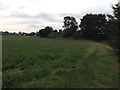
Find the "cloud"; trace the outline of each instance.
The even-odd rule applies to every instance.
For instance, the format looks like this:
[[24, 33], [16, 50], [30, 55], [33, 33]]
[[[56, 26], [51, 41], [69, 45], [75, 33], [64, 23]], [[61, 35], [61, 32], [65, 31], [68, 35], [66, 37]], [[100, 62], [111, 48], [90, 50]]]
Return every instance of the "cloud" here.
[[49, 21], [56, 21], [53, 16], [53, 15], [45, 13], [41, 13], [36, 15], [32, 18], [34, 18], [43, 19]]
[[[17, 13], [19, 12], [15, 12], [13, 13], [8, 16], [7, 17], [9, 18], [4, 18], [4, 22], [5, 20], [4, 24], [3, 22], [1, 23], [5, 26], [3, 28], [7, 27], [12, 29], [9, 30], [13, 30], [11, 31], [15, 30], [15, 27], [17, 31], [18, 29], [16, 28], [19, 28], [20, 31], [20, 27], [22, 31], [28, 30], [31, 31], [37, 31], [41, 29], [46, 27], [47, 26], [51, 26], [56, 29], [60, 28], [62, 27], [61, 22], [62, 24], [62, 20], [59, 20], [59, 16], [57, 15], [49, 14], [45, 13], [41, 13], [34, 16], [24, 13], [19, 13], [21, 12]], [[6, 22], [7, 20], [7, 24]]]
[[64, 16], [71, 16], [75, 17], [77, 22], [79, 23], [81, 18], [88, 13], [105, 13], [112, 14], [112, 10], [110, 5], [112, 5], [118, 2], [118, 0], [0, 0], [0, 21], [1, 21], [0, 26], [4, 26], [2, 27], [3, 29], [5, 28], [9, 30], [15, 30], [17, 31], [18, 29], [32, 31], [40, 29], [38, 28], [43, 28], [48, 25], [53, 27], [54, 28], [58, 28], [58, 29], [62, 27], [63, 25], [63, 20]]
[[58, 14], [54, 14], [42, 13], [35, 15], [31, 15], [26, 13], [18, 12], [14, 12], [10, 13], [10, 14], [6, 16], [2, 16], [2, 17], [7, 18], [12, 18], [21, 19], [19, 18], [24, 19], [25, 19], [29, 21], [29, 19], [32, 20], [40, 21], [53, 22], [58, 22], [56, 23], [60, 22], [59, 23], [62, 21], [60, 20], [64, 18], [62, 16], [61, 18]]
[[64, 18], [66, 16], [72, 16], [76, 18], [80, 18], [81, 14], [82, 13], [62, 13], [58, 15]]
[[0, 3], [0, 10], [3, 10], [8, 9], [8, 6], [4, 5], [5, 4]]
[[9, 15], [5, 17], [11, 17], [24, 18], [32, 18], [32, 16], [28, 14], [19, 12], [13, 12]]
[[20, 6], [19, 9], [25, 9], [25, 7], [24, 6]]
[[60, 19], [58, 14], [51, 14], [45, 13], [41, 13], [33, 17], [35, 18], [44, 19], [45, 21], [56, 22], [60, 22]]

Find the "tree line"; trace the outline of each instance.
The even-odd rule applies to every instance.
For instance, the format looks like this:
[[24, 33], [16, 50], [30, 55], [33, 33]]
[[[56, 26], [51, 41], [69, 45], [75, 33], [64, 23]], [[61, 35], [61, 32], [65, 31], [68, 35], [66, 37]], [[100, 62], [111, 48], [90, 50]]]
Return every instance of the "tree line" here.
[[39, 30], [38, 34], [40, 35], [38, 36], [45, 37], [54, 37], [52, 38], [59, 37], [68, 38], [68, 37], [76, 39], [82, 38], [87, 39], [96, 40], [100, 41], [100, 40], [104, 41], [103, 40], [107, 42], [115, 51], [115, 52], [119, 53], [119, 49], [118, 40], [120, 36], [120, 34], [118, 33], [120, 33], [119, 29], [120, 25], [119, 26], [120, 10], [120, 3], [118, 2], [119, 3], [112, 6], [113, 10], [113, 13], [114, 15], [97, 14], [86, 14], [81, 20], [80, 25], [78, 25], [78, 23], [74, 17], [72, 16], [65, 16], [63, 21], [64, 25], [64, 30], [58, 32], [57, 30], [53, 30], [53, 28], [51, 27], [47, 27], [44, 29]]
[[99, 14], [95, 14], [89, 13], [91, 14], [87, 14], [79, 21], [81, 21], [79, 26], [78, 23], [75, 18], [76, 17], [70, 16], [65, 16], [63, 20], [63, 25], [64, 23], [63, 28], [65, 29], [61, 30], [62, 29], [58, 30], [54, 30], [51, 26], [48, 26], [36, 32], [27, 33], [23, 32], [19, 32], [18, 34], [16, 33], [10, 33], [6, 31], [7, 32], [2, 32], [2, 35], [13, 35], [30, 36], [37, 36], [42, 37], [55, 38], [59, 37], [68, 38], [79, 39], [81, 38], [95, 40], [103, 40], [110, 44], [109, 45], [113, 47], [116, 52], [119, 52], [118, 41], [120, 34], [118, 33], [120, 33], [118, 29], [120, 25], [117, 24], [119, 24], [120, 12], [120, 4], [118, 1], [118, 3], [112, 6], [113, 10], [113, 15], [114, 13], [113, 17], [112, 15]]

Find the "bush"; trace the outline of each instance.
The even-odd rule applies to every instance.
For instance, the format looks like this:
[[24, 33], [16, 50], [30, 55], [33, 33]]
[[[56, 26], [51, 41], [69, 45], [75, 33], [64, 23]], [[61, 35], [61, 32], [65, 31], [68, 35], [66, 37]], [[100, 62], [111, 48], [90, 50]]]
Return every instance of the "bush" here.
[[39, 30], [39, 36], [44, 37], [48, 37], [48, 36], [52, 31], [53, 33], [53, 28], [48, 26], [46, 27], [44, 28], [46, 29], [43, 29]]
[[73, 37], [73, 36], [76, 31], [78, 27], [76, 26], [72, 26], [69, 28], [64, 29], [64, 31], [62, 33], [62, 37]]
[[57, 38], [59, 36], [57, 32], [53, 32], [49, 34], [48, 37], [51, 38]]
[[83, 33], [79, 30], [80, 31], [76, 31], [73, 36], [74, 40], [75, 39], [83, 38]]

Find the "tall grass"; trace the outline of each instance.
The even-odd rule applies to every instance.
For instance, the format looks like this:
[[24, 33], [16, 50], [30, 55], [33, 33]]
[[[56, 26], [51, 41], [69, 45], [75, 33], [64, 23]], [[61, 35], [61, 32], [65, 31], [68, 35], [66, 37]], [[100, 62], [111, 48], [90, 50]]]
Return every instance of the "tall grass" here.
[[109, 50], [102, 46], [98, 45], [91, 41], [84, 40], [58, 39], [50, 39], [35, 37], [13, 36], [3, 36], [3, 57], [2, 61], [3, 65], [3, 88], [9, 87], [20, 88], [78, 88], [76, 87], [83, 88], [101, 88], [118, 87], [118, 77], [117, 60], [117, 56], [115, 56], [113, 52]]

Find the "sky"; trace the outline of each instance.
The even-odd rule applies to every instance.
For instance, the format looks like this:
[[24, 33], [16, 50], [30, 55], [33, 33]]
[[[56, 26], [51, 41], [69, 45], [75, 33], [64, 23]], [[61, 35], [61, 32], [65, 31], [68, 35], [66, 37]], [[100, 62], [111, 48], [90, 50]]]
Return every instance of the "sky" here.
[[78, 23], [80, 23], [80, 19], [85, 15], [88, 13], [93, 13], [99, 14], [97, 13], [111, 14], [112, 16], [113, 12], [112, 5], [117, 4], [118, 0], [0, 0], [0, 31], [18, 32], [20, 31], [25, 32], [35, 32], [41, 29], [47, 27], [45, 26], [50, 26], [54, 28], [55, 29], [62, 29], [63, 24], [63, 20], [64, 16], [71, 16], [75, 17]]

